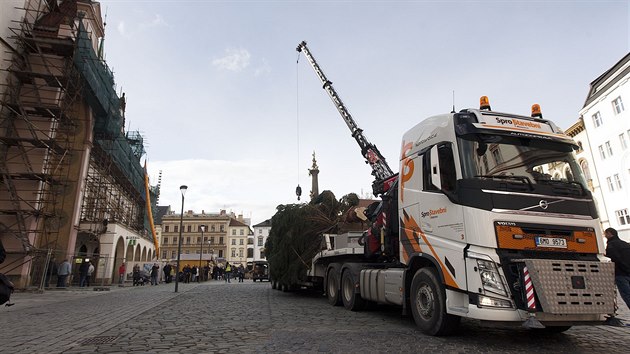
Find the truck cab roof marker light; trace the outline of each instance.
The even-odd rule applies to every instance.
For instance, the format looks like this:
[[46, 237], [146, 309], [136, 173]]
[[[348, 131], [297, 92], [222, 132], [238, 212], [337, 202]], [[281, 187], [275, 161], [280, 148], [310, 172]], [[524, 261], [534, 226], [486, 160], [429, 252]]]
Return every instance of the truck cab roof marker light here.
[[485, 110], [490, 111], [491, 109], [491, 108], [488, 97], [486, 96], [481, 96], [480, 99], [480, 110]]
[[543, 118], [540, 105], [538, 104], [533, 104], [531, 108], [531, 117], [542, 119]]

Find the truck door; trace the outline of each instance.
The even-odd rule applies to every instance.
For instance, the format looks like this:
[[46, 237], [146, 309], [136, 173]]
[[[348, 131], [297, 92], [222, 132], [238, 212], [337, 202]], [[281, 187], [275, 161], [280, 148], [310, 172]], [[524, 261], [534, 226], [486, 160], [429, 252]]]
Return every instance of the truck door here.
[[445, 283], [453, 288], [466, 289], [463, 250], [466, 245], [463, 217], [463, 209], [457, 202], [457, 171], [452, 142], [442, 142], [430, 147], [422, 156], [423, 178], [421, 197], [419, 205], [420, 217], [419, 223], [421, 230], [418, 240], [422, 252], [432, 255], [438, 262], [442, 270]]

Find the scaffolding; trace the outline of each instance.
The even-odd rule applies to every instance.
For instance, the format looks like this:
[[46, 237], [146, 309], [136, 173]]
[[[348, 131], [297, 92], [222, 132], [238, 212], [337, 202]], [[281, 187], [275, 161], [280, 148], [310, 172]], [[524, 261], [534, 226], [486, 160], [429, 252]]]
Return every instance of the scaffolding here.
[[60, 229], [68, 224], [69, 216], [64, 206], [69, 197], [71, 184], [75, 181], [70, 174], [72, 164], [76, 162], [75, 145], [77, 134], [86, 126], [77, 110], [77, 103], [83, 87], [78, 72], [73, 64], [74, 46], [77, 29], [71, 17], [76, 15], [76, 2], [65, 2], [54, 10], [48, 1], [27, 2], [22, 20], [10, 28], [16, 48], [11, 53], [7, 81], [2, 83], [4, 94], [0, 102], [0, 233], [14, 235], [20, 242], [25, 253], [37, 248], [56, 248]]
[[[14, 45], [8, 53], [7, 81], [0, 83], [3, 94], [0, 98], [0, 235], [11, 235], [20, 241], [25, 255], [35, 257], [47, 250], [71, 249], [69, 237], [73, 227], [80, 227], [77, 231], [98, 236], [110, 222], [119, 222], [149, 238], [144, 231], [148, 229], [145, 201], [144, 174], [140, 159], [145, 152], [143, 139], [138, 131], [125, 135], [122, 101], [116, 94], [113, 73], [95, 50], [99, 39], [92, 33], [96, 28], [103, 36], [104, 29], [100, 18], [88, 18], [95, 11], [87, 11], [99, 3], [88, 0], [32, 0], [25, 3], [20, 21], [13, 21], [10, 38]], [[80, 225], [73, 225], [71, 218], [78, 212]], [[94, 226], [87, 229], [80, 229], [85, 224]], [[160, 190], [154, 188], [151, 193], [156, 195]]]

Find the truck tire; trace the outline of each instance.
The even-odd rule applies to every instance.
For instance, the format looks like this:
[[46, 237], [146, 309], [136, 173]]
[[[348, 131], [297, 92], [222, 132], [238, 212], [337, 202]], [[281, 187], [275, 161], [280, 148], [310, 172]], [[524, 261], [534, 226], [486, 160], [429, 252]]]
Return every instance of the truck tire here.
[[411, 308], [414, 320], [416, 324], [423, 333], [434, 336], [441, 336], [448, 335], [454, 332], [457, 328], [461, 319], [459, 316], [450, 315], [446, 313], [446, 298], [444, 286], [440, 281], [434, 268], [422, 268], [417, 271], [412, 280], [410, 297], [411, 301]]
[[276, 290], [277, 288], [277, 283], [276, 281], [272, 281], [271, 288], [272, 286], [272, 289]]
[[337, 306], [341, 305], [342, 301], [339, 292], [339, 283], [338, 276], [337, 272], [335, 268], [331, 268], [328, 272], [327, 278], [326, 289], [327, 298], [329, 303], [333, 306]]
[[341, 286], [341, 296], [343, 304], [345, 308], [351, 311], [359, 311], [365, 308], [365, 300], [361, 297], [360, 293], [359, 288], [355, 286], [355, 280], [351, 270], [347, 269], [343, 272]]

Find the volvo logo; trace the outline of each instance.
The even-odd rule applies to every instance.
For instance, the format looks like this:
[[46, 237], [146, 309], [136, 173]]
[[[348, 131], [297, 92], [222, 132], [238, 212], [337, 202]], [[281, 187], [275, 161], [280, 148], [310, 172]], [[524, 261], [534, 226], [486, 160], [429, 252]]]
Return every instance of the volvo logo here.
[[548, 207], [548, 202], [545, 200], [540, 200], [539, 205], [540, 208], [544, 210], [546, 210]]

